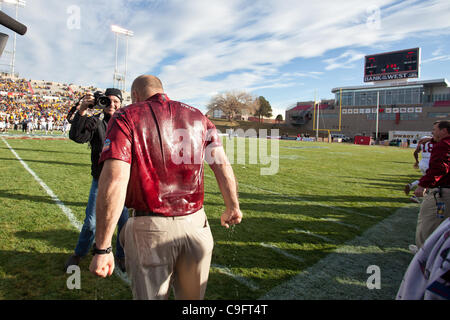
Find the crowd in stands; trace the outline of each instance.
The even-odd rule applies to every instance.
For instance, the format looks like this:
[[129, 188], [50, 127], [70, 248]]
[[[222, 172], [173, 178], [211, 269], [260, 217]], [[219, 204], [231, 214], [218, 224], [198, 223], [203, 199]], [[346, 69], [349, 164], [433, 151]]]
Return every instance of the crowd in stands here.
[[36, 130], [41, 130], [46, 133], [53, 133], [54, 129], [66, 133], [70, 127], [66, 118], [69, 110], [75, 102], [88, 92], [96, 90], [94, 87], [72, 89], [70, 85], [60, 84], [55, 84], [51, 82], [40, 82], [22, 79], [14, 79], [3, 76], [0, 79], [0, 132], [8, 132], [8, 130], [20, 130], [29, 134]]

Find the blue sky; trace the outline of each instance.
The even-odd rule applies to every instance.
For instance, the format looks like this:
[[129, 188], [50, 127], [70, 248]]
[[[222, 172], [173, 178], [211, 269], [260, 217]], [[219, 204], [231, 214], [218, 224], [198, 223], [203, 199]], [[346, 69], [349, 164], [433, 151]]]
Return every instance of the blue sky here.
[[[25, 8], [20, 8], [18, 20], [28, 26], [27, 35], [17, 37], [16, 71], [24, 78], [48, 80], [85, 85], [93, 85], [105, 88], [111, 86], [115, 60], [115, 39], [109, 25], [115, 24], [134, 31], [134, 37], [130, 38], [127, 69], [127, 88], [139, 74], [154, 74], [160, 77], [170, 98], [188, 103], [204, 111], [213, 94], [233, 90], [244, 90], [256, 96], [262, 95], [271, 103], [275, 116], [300, 101], [313, 100], [315, 92], [321, 99], [332, 98], [331, 89], [336, 87], [363, 84], [363, 57], [368, 54], [418, 47], [422, 49], [421, 79], [450, 78], [450, 0], [415, 1], [377, 0], [370, 1], [345, 0], [337, 1], [269, 0], [253, 1], [231, 0], [150, 0], [146, 1], [106, 0], [59, 0], [28, 0]], [[125, 41], [120, 40], [119, 61], [124, 66]], [[2, 9], [11, 16], [15, 15], [14, 6], [2, 3]], [[11, 35], [6, 50], [11, 50], [13, 33], [1, 26], [0, 31]], [[10, 56], [6, 53], [0, 58], [1, 63], [7, 63]]]

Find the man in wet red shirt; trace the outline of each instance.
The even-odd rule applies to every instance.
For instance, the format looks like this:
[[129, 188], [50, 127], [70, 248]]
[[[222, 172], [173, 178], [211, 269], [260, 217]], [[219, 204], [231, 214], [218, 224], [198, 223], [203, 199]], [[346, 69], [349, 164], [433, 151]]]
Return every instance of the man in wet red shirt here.
[[180, 102], [170, 100], [164, 93], [160, 79], [153, 76], [145, 75], [134, 79], [131, 90], [133, 104], [115, 113], [109, 125], [106, 139], [100, 160], [104, 165], [100, 178], [97, 200], [97, 222], [96, 243], [90, 269], [94, 274], [103, 277], [111, 275], [114, 268], [114, 260], [110, 250], [112, 236], [124, 203], [134, 212], [124, 227], [120, 237], [125, 251], [127, 272], [131, 280], [134, 299], [167, 299], [172, 282], [176, 299], [203, 299], [208, 278], [213, 246], [213, 237], [203, 207], [204, 190], [203, 183], [204, 161], [209, 164], [214, 173], [225, 202], [225, 210], [221, 217], [221, 224], [225, 227], [240, 223], [242, 218], [237, 195], [237, 186], [233, 171], [226, 156], [215, 127], [199, 110]]
[[433, 125], [433, 138], [436, 142], [430, 156], [429, 167], [425, 174], [419, 181], [418, 187], [415, 191], [416, 197], [425, 197], [421, 205], [416, 232], [416, 244], [418, 248], [422, 247], [425, 241], [442, 222], [448, 217], [450, 217], [450, 121], [446, 120], [436, 121]]

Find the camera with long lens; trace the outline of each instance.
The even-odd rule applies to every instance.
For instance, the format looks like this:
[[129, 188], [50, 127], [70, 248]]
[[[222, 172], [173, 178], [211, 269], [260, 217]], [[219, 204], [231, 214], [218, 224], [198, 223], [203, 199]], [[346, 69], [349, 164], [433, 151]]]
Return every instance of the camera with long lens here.
[[111, 105], [111, 99], [104, 94], [104, 93], [100, 91], [96, 91], [94, 94], [94, 104], [90, 105], [89, 104], [89, 108], [94, 109], [103, 109]]

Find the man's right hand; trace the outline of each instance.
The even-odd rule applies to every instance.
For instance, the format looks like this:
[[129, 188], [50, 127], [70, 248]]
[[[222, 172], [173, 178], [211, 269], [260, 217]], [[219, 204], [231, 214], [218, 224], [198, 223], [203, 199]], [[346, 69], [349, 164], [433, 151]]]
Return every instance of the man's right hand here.
[[115, 268], [114, 257], [112, 253], [108, 253], [110, 254], [97, 254], [92, 258], [91, 263], [89, 268], [90, 272], [97, 276], [105, 278], [105, 277], [110, 276], [111, 276]]
[[95, 99], [93, 94], [91, 93], [87, 93], [85, 97], [83, 98], [78, 110], [79, 114], [82, 116], [84, 116], [86, 112], [86, 110], [90, 107], [88, 106], [94, 105]]
[[243, 214], [242, 213], [240, 209], [228, 209], [227, 207], [221, 217], [221, 225], [228, 229], [231, 225], [238, 224], [242, 221]]

